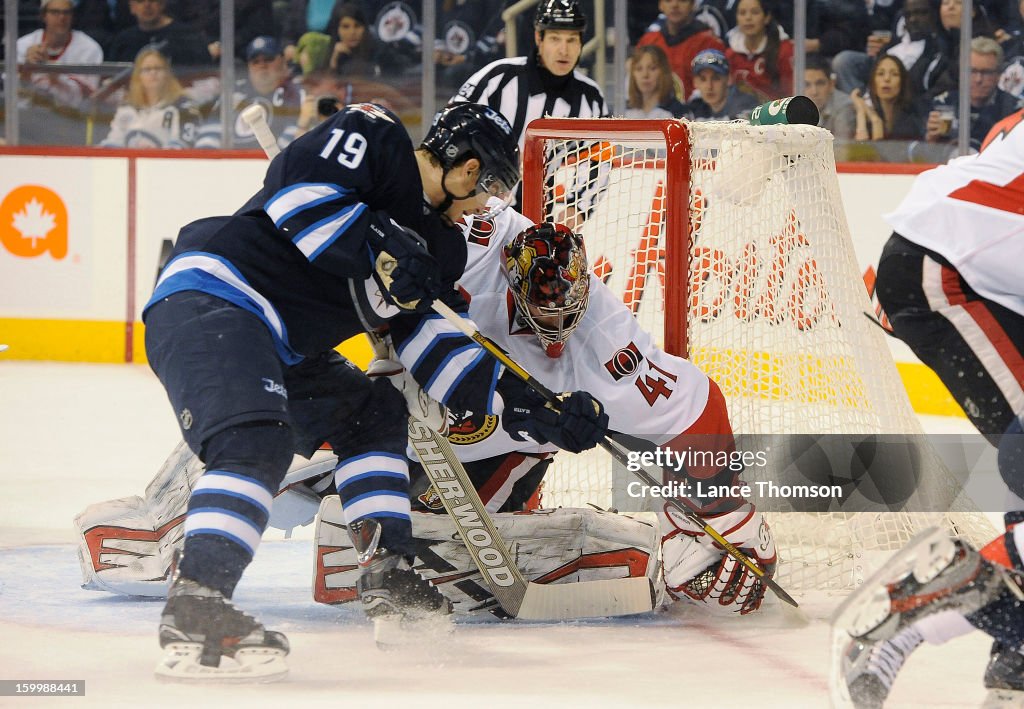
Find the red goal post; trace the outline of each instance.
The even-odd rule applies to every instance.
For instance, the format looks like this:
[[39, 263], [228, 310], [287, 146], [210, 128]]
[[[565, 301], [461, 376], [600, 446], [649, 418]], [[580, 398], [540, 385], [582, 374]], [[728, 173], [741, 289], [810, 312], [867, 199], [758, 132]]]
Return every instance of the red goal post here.
[[[689, 159], [690, 149], [689, 132], [680, 122], [672, 120], [600, 119], [537, 119], [527, 127], [524, 147], [523, 192], [522, 214], [538, 223], [547, 216], [544, 212], [544, 185], [546, 168], [545, 141], [553, 139], [572, 141], [584, 134], [587, 140], [615, 144], [623, 139], [664, 145], [665, 154], [655, 165], [663, 167], [666, 177], [665, 183], [664, 210], [670, 214], [687, 214], [689, 210]], [[689, 219], [670, 220], [663, 226], [666, 276], [667, 282], [686, 283], [689, 269]], [[680, 313], [683, 317], [666, 319], [663, 345], [668, 352], [685, 356], [687, 351], [686, 317], [687, 299], [686, 289], [673, 289], [665, 294], [665, 312]]]

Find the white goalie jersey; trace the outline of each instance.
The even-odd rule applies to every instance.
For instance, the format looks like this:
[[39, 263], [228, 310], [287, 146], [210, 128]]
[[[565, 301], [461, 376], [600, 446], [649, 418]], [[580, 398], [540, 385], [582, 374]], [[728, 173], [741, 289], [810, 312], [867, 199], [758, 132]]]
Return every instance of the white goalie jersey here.
[[[470, 316], [496, 344], [549, 389], [556, 392], [585, 390], [604, 405], [610, 428], [663, 445], [691, 427], [705, 412], [710, 387], [708, 377], [690, 362], [660, 350], [620, 300], [598, 279], [591, 274], [589, 306], [579, 326], [568, 339], [559, 359], [548, 357], [530, 326], [519, 318], [502, 268], [502, 247], [533, 223], [512, 209], [506, 209], [491, 222], [476, 221], [467, 228], [468, 264], [460, 284], [470, 295]], [[497, 419], [469, 412], [454, 415], [449, 437], [461, 461], [476, 461], [512, 452], [553, 452], [559, 450], [552, 445], [531, 445], [515, 440], [504, 431]]]

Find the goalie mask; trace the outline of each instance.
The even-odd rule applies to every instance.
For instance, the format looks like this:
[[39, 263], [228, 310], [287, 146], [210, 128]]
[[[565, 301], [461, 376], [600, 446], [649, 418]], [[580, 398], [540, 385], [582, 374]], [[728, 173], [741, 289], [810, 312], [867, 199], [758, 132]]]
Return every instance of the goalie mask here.
[[519, 314], [537, 335], [548, 357], [559, 358], [568, 338], [578, 326], [587, 309], [589, 297], [589, 274], [585, 248], [581, 238], [562, 224], [544, 223], [527, 228], [504, 247], [504, 271]]

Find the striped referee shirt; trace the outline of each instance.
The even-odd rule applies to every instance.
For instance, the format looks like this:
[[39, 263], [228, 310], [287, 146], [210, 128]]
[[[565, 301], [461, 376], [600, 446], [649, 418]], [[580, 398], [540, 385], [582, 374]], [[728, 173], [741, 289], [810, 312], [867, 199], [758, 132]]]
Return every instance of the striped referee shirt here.
[[523, 150], [525, 129], [532, 120], [543, 117], [577, 117], [584, 118], [605, 117], [610, 115], [604, 98], [598, 84], [577, 70], [563, 77], [556, 76], [539, 66], [535, 52], [530, 55], [493, 61], [469, 78], [452, 99], [452, 103], [469, 102], [485, 104], [498, 111], [508, 119], [518, 139], [520, 150]]

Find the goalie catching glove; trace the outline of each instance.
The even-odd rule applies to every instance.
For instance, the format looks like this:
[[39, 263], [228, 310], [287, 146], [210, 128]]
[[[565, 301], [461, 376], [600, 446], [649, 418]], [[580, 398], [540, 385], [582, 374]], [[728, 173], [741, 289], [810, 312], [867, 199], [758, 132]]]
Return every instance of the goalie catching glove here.
[[375, 269], [381, 283], [395, 304], [404, 310], [419, 312], [429, 311], [431, 302], [444, 292], [439, 264], [429, 252], [421, 237], [410, 229], [403, 227], [381, 212], [371, 214], [367, 232], [367, 240], [376, 256]]
[[[670, 522], [663, 540], [662, 549], [666, 587], [675, 597], [685, 596], [708, 606], [745, 614], [756, 611], [761, 605], [766, 589], [764, 581], [741, 562], [729, 555], [704, 532], [673, 507], [666, 505], [665, 514]], [[775, 544], [770, 528], [760, 512], [748, 501], [734, 511], [719, 515], [704, 517], [707, 523], [760, 567], [765, 572], [764, 579], [770, 579], [774, 576], [777, 560]]]
[[592, 448], [602, 441], [607, 433], [609, 419], [601, 404], [587, 392], [579, 391], [559, 395], [557, 404], [553, 405], [524, 384], [512, 393], [507, 388], [502, 391], [506, 404], [501, 417], [503, 427], [513, 439], [520, 441], [531, 440], [541, 444], [550, 443], [572, 453], [579, 453]]

